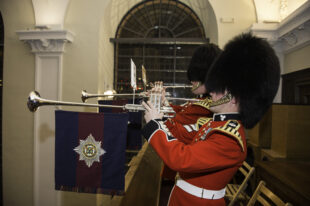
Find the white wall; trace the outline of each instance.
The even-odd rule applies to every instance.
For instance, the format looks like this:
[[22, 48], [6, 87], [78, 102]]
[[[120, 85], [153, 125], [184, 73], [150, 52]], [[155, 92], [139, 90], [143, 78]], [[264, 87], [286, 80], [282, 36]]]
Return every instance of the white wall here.
[[202, 22], [204, 26], [206, 33], [206, 37], [210, 38], [210, 41], [217, 44], [222, 47], [232, 38], [237, 35], [249, 28], [256, 20], [256, 14], [254, 5], [252, 1], [246, 0], [208, 0], [210, 1], [202, 0], [193, 1], [187, 0], [182, 0], [182, 2], [186, 4], [192, 8], [196, 13]]
[[33, 114], [28, 111], [26, 104], [27, 97], [29, 93], [34, 87], [34, 57], [30, 52], [29, 47], [19, 40], [15, 30], [28, 28], [32, 28], [34, 24], [34, 15], [31, 0], [0, 0], [0, 9], [4, 23], [4, 39], [3, 94], [2, 141], [3, 149], [2, 153], [3, 161], [3, 199], [4, 205], [11, 206], [20, 206], [18, 205], [32, 206], [33, 200], [33, 133]]
[[218, 46], [222, 47], [232, 38], [237, 35], [249, 28], [256, 20], [255, 8], [252, 1], [246, 0], [209, 0], [211, 5], [214, 10], [216, 16], [218, 31]]
[[303, 69], [310, 68], [310, 60], [309, 56], [310, 52], [310, 45], [309, 45], [295, 51], [285, 54], [284, 59], [284, 70], [283, 74], [285, 74], [297, 71]]
[[[70, 2], [65, 20], [64, 28], [74, 33], [75, 35], [73, 43], [66, 45], [66, 50], [64, 54], [63, 75], [63, 100], [77, 101], [80, 102], [81, 90], [85, 89], [91, 92], [96, 93], [98, 85], [98, 61], [99, 57], [98, 54], [100, 22], [106, 2], [106, 1], [95, 0], [88, 2], [81, 0], [75, 0]], [[80, 111], [85, 108], [78, 108]], [[76, 110], [77, 108], [72, 108], [72, 109]]]
[[209, 2], [204, 0], [198, 0], [194, 1], [188, 0], [182, 0], [182, 2], [188, 6], [194, 11], [201, 21], [203, 26], [205, 30], [206, 37], [210, 39], [210, 42], [217, 44], [218, 44], [218, 31], [216, 17], [213, 9]]

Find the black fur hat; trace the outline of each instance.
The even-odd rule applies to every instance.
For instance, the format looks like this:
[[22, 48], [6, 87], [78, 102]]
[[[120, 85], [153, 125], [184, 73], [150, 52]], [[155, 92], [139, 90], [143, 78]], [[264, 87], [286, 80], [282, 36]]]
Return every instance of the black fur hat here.
[[274, 51], [271, 47], [268, 42], [260, 38], [254, 36], [250, 33], [246, 33], [238, 36], [226, 44], [226, 45], [222, 53], [212, 66], [207, 75], [205, 85], [208, 92], [223, 92], [226, 90], [232, 94], [232, 96], [236, 98], [239, 103], [240, 109], [241, 120], [245, 128], [252, 128], [256, 124], [271, 105], [278, 89], [280, 77], [280, 67], [278, 59]]
[[205, 77], [210, 67], [218, 55], [220, 54], [221, 50], [217, 45], [210, 43], [200, 46], [195, 50], [188, 67], [187, 74], [189, 80], [192, 81], [199, 81], [203, 83], [205, 79]]

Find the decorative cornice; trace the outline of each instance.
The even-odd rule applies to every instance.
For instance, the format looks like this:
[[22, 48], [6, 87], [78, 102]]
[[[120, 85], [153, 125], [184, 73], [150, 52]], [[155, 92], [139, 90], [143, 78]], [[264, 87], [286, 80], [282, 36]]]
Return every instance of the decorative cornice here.
[[65, 30], [22, 30], [16, 32], [19, 36], [20, 40], [28, 43], [31, 47], [31, 51], [34, 53], [60, 53], [64, 52], [64, 46], [65, 42], [72, 42], [74, 38], [74, 34], [70, 32]]
[[256, 23], [251, 26], [250, 30], [254, 34], [261, 37], [266, 39], [280, 52], [287, 53], [294, 50], [298, 49], [309, 44], [310, 44], [310, 3], [309, 1], [306, 3], [290, 15], [280, 23], [262, 22], [264, 23]]

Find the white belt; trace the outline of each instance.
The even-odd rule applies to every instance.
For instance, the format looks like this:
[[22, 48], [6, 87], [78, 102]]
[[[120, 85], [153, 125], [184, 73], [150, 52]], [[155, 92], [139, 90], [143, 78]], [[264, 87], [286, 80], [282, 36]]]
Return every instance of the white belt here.
[[224, 188], [220, 190], [209, 190], [195, 186], [183, 180], [179, 177], [176, 181], [176, 186], [177, 186], [186, 192], [197, 197], [207, 199], [220, 199], [224, 197], [225, 193], [225, 188]]

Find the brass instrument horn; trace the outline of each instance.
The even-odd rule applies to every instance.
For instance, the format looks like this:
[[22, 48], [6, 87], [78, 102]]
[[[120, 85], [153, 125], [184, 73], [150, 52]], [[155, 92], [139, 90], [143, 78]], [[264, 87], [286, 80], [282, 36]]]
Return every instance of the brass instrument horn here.
[[87, 91], [86, 90], [82, 90], [81, 95], [81, 99], [83, 102], [87, 102], [85, 101], [89, 98], [107, 97], [114, 96], [112, 97], [117, 96], [133, 96], [146, 97], [146, 93], [145, 92], [137, 93], [133, 94], [135, 93], [131, 93], [115, 94], [95, 94], [87, 93]]
[[[136, 104], [115, 105], [92, 104], [86, 103], [67, 102], [63, 101], [58, 101], [45, 99], [40, 97], [40, 95], [37, 91], [33, 91], [29, 93], [27, 104], [28, 108], [31, 112], [35, 112], [40, 106], [75, 106], [92, 107], [96, 107], [115, 108], [119, 108], [125, 110], [136, 112], [137, 111], [145, 111], [145, 109], [142, 105]], [[159, 112], [166, 114], [171, 114], [175, 113], [173, 109], [170, 107], [164, 107], [166, 106], [159, 108]]]
[[[124, 97], [131, 96], [135, 96], [133, 95], [140, 97], [148, 97], [149, 95], [147, 92], [135, 93], [136, 94], [132, 93], [114, 94], [95, 94], [87, 93], [87, 91], [86, 90], [82, 90], [81, 94], [81, 98], [82, 102], [86, 102], [89, 98], [109, 97], [120, 97], [120, 96]], [[195, 102], [200, 101], [199, 99], [187, 98], [169, 97], [172, 95], [169, 93], [167, 93], [166, 98], [168, 100], [184, 101]]]
[[80, 103], [72, 102], [58, 101], [45, 99], [41, 98], [39, 92], [35, 91], [31, 91], [33, 92], [30, 92], [27, 103], [28, 108], [31, 112], [35, 112], [36, 111], [38, 107], [43, 106], [49, 105], [60, 106], [77, 106], [96, 107], [101, 107], [118, 108], [125, 109], [125, 107], [124, 106], [114, 105], [106, 105], [94, 104]]

